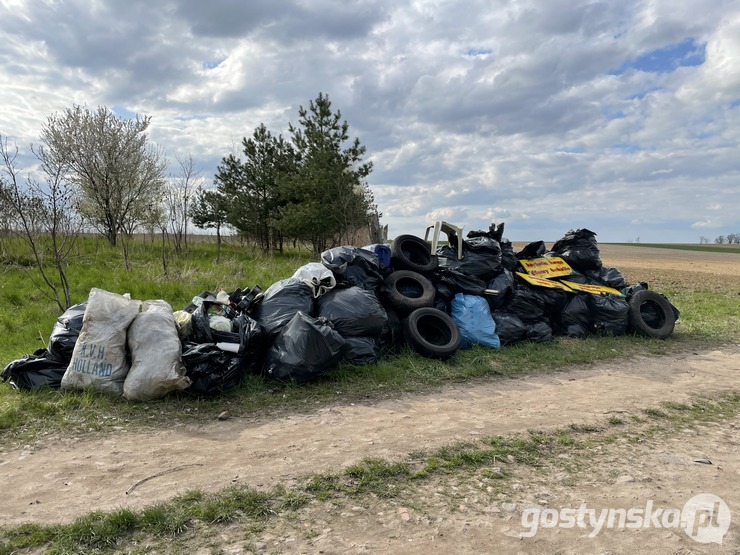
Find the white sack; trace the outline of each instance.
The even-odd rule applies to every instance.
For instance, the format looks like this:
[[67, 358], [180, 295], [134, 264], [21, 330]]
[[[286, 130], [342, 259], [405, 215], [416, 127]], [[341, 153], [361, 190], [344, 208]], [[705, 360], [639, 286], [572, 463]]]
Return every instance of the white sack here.
[[127, 337], [128, 346], [131, 353], [132, 364], [123, 386], [123, 395], [127, 400], [145, 401], [160, 397], [172, 391], [184, 389], [190, 385], [190, 379], [185, 376], [185, 369], [181, 361], [181, 345], [172, 308], [168, 303], [162, 300], [150, 300], [142, 303], [142, 312], [138, 314], [129, 327]]
[[63, 377], [61, 384], [61, 389], [83, 389], [90, 388], [117, 395], [123, 395], [123, 384], [129, 369], [126, 357], [126, 330], [139, 312], [140, 301], [132, 300], [127, 296], [123, 296], [100, 289], [92, 288], [90, 293], [87, 306], [83, 318], [82, 328], [74, 348], [71, 361]]

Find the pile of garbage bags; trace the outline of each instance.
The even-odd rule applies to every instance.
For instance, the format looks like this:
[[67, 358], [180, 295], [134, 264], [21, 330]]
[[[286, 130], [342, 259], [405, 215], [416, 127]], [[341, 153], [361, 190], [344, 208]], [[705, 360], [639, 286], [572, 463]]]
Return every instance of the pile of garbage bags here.
[[52, 331], [48, 346], [12, 362], [2, 371], [2, 378], [18, 389], [45, 387], [68, 389], [94, 389], [141, 402], [178, 390], [197, 396], [218, 395], [238, 385], [247, 373], [262, 374], [265, 378], [305, 383], [316, 379], [343, 361], [357, 365], [375, 363], [383, 356], [407, 345], [422, 356], [446, 360], [458, 350], [478, 345], [493, 349], [523, 341], [547, 342], [559, 335], [582, 337], [591, 334], [621, 335], [633, 332], [660, 338], [669, 336], [680, 313], [664, 296], [649, 290], [646, 283], [629, 285], [617, 269], [602, 266], [595, 233], [587, 229], [571, 230], [548, 251], [543, 241], [531, 243], [517, 253], [503, 234], [504, 224], [492, 225], [488, 230], [470, 232], [465, 240], [448, 236], [449, 242], [432, 253], [428, 241], [412, 235], [398, 236], [391, 245], [339, 246], [322, 253], [321, 260], [298, 268], [292, 277], [278, 281], [263, 291], [259, 286], [198, 293], [188, 305], [176, 311], [165, 300], [139, 300], [93, 287], [86, 302], [71, 307], [59, 318]]

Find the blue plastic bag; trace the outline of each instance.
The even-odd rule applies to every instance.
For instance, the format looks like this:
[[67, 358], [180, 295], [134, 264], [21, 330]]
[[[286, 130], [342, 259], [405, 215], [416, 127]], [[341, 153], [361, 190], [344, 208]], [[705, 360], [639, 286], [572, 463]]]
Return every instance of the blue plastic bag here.
[[482, 297], [457, 293], [451, 303], [451, 316], [460, 331], [462, 339], [460, 349], [469, 348], [476, 343], [495, 349], [500, 349], [500, 342], [487, 300]]

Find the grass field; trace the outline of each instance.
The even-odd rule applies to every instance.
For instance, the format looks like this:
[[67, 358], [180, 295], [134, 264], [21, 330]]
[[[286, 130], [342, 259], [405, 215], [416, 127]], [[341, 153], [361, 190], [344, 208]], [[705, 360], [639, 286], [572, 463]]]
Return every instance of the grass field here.
[[[559, 338], [548, 344], [522, 343], [496, 351], [478, 348], [459, 352], [451, 361], [444, 363], [420, 357], [410, 351], [383, 358], [380, 363], [358, 368], [344, 363], [319, 382], [301, 387], [281, 384], [250, 374], [243, 384], [219, 399], [196, 399], [177, 393], [155, 402], [156, 412], [143, 405], [88, 392], [41, 391], [23, 394], [12, 390], [7, 384], [0, 384], [0, 446], [31, 441], [41, 436], [110, 430], [123, 420], [136, 427], [158, 427], [174, 419], [185, 422], [211, 419], [226, 406], [236, 415], [275, 414], [341, 399], [371, 399], [427, 389], [444, 383], [476, 379], [488, 376], [512, 376], [527, 372], [552, 372], [568, 365], [590, 363], [639, 354], [652, 355], [707, 347], [738, 339], [737, 289], [730, 270], [726, 279], [716, 280], [714, 274], [671, 269], [664, 260], [659, 269], [636, 266], [644, 261], [623, 256], [622, 247], [604, 246], [605, 264], [622, 262], [628, 266], [621, 267], [630, 281], [650, 280], [652, 288], [666, 294], [683, 313], [672, 339], [661, 341], [631, 336], [617, 337]], [[260, 285], [264, 288], [281, 278], [289, 277], [297, 267], [311, 260], [311, 253], [294, 251], [283, 255], [264, 255], [235, 243], [225, 245], [220, 262], [216, 263], [215, 245], [200, 241], [192, 246], [186, 259], [170, 262], [167, 275], [163, 274], [157, 246], [143, 241], [131, 246], [132, 269], [126, 272], [120, 253], [101, 240], [87, 238], [81, 242], [70, 271], [74, 302], [85, 300], [91, 286], [120, 293], [129, 292], [135, 299], [164, 298], [176, 309], [184, 307], [199, 291]], [[59, 311], [35, 285], [34, 268], [17, 255], [14, 263], [3, 265], [0, 292], [0, 366], [44, 346]], [[628, 252], [640, 254], [642, 247], [628, 247]], [[684, 251], [676, 250], [674, 258], [679, 263]], [[728, 254], [730, 269], [736, 256]]]

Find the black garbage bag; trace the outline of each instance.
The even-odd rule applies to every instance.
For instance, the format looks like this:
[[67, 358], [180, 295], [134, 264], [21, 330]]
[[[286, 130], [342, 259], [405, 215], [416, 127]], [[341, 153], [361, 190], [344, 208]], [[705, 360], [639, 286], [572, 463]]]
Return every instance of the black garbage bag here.
[[11, 362], [6, 366], [0, 375], [3, 381], [8, 381], [14, 389], [30, 390], [42, 387], [48, 387], [57, 389], [61, 386], [61, 382], [69, 362], [63, 362], [51, 356], [47, 349], [38, 349], [32, 354], [27, 354], [18, 359]]
[[337, 283], [351, 286], [355, 286], [372, 291], [376, 293], [383, 283], [378, 255], [371, 251], [351, 246], [341, 246], [324, 251], [321, 255], [321, 261], [335, 276]]
[[335, 330], [345, 337], [351, 336], [358, 337], [378, 337], [387, 322], [387, 313], [374, 293], [356, 286], [345, 288], [335, 288], [327, 292], [316, 301], [316, 316], [328, 319], [332, 324]]
[[626, 298], [618, 295], [606, 294], [600, 295], [589, 295], [588, 299], [591, 319], [593, 329], [598, 333], [618, 336], [626, 334], [628, 325], [629, 305]]
[[599, 272], [599, 278], [603, 284], [617, 289], [621, 289], [627, 286], [627, 282], [621, 272], [617, 268], [611, 267], [602, 267]]
[[512, 243], [508, 239], [504, 238], [499, 242], [501, 248], [502, 256], [502, 260], [501, 264], [504, 269], [512, 272], [516, 271], [518, 264], [518, 260], [517, 256], [514, 251]]
[[483, 237], [487, 237], [495, 240], [501, 242], [503, 238], [503, 235], [505, 227], [505, 223], [501, 223], [497, 225], [493, 221], [487, 230], [471, 230], [467, 235], [468, 238]]
[[447, 286], [453, 294], [460, 293], [478, 295], [485, 295], [486, 283], [480, 279], [457, 270], [446, 268], [438, 268], [431, 277], [434, 283], [441, 283]]
[[596, 284], [603, 285], [622, 290], [628, 285], [625, 279], [619, 270], [615, 268], [602, 266], [599, 270], [585, 270], [581, 273], [587, 278], [587, 282], [591, 284]]
[[573, 231], [569, 230], [564, 237], [559, 240], [554, 244], [551, 252], [555, 255], [559, 256], [565, 260], [571, 267], [579, 271], [590, 270], [599, 270], [602, 264], [596, 238], [596, 234], [592, 231], [584, 228]]
[[287, 323], [300, 311], [309, 315], [313, 313], [314, 302], [313, 289], [297, 278], [288, 278], [275, 283], [266, 290], [252, 316], [259, 322], [268, 338], [274, 338]]
[[537, 287], [535, 291], [538, 295], [542, 297], [546, 316], [551, 320], [558, 320], [567, 301], [568, 294], [565, 290], [558, 288]]
[[581, 294], [577, 293], [568, 297], [560, 316], [559, 323], [559, 332], [572, 337], [585, 337], [591, 329], [591, 314], [587, 298], [587, 294]]
[[455, 270], [473, 276], [485, 281], [492, 279], [502, 268], [502, 252], [500, 244], [495, 240], [486, 236], [477, 236], [463, 241], [463, 255], [461, 259], [458, 258], [457, 244], [452, 244], [438, 248], [437, 253], [439, 257], [439, 267]]
[[527, 325], [517, 315], [501, 311], [496, 311], [492, 313], [496, 326], [496, 332], [502, 345], [511, 345], [524, 339], [527, 332]]
[[222, 394], [238, 385], [246, 374], [249, 364], [249, 360], [218, 348], [215, 344], [209, 343], [200, 344], [187, 342], [183, 346], [182, 361], [186, 369], [186, 375], [191, 381], [191, 385], [183, 391], [195, 396], [210, 396]]
[[533, 287], [522, 284], [516, 284], [513, 292], [505, 303], [503, 307], [505, 311], [515, 314], [523, 321], [528, 324], [532, 324], [544, 319], [545, 315], [545, 304], [544, 297]]
[[232, 331], [224, 331], [211, 328], [209, 324], [208, 311], [208, 300], [193, 313], [191, 321], [193, 329], [192, 340], [196, 343], [223, 343], [239, 345], [235, 354], [241, 357], [247, 357], [251, 361], [256, 362], [263, 351], [264, 339], [262, 328], [258, 322], [245, 314], [240, 314], [231, 321]]
[[267, 376], [281, 380], [293, 380], [298, 383], [305, 383], [315, 379], [335, 366], [342, 358], [346, 341], [325, 318], [316, 318], [299, 311], [281, 330], [268, 350], [265, 358], [264, 371]]
[[500, 266], [502, 254], [502, 250], [499, 242], [492, 238], [485, 236], [470, 236], [470, 233], [467, 239], [463, 240], [463, 255], [465, 256], [468, 252], [472, 252], [488, 256], [491, 260], [491, 265], [495, 265], [498, 269]]
[[581, 273], [574, 270], [572, 274], [558, 278], [558, 280], [563, 280], [568, 281], [579, 284], [589, 284], [594, 281], [590, 279], [585, 275]]
[[401, 320], [397, 312], [391, 308], [386, 307], [387, 321], [377, 342], [381, 351], [394, 353], [399, 351], [404, 344], [403, 325]]
[[634, 293], [638, 291], [650, 289], [647, 282], [639, 282], [641, 283], [629, 285], [621, 289], [621, 291], [626, 297], [628, 301]]
[[535, 241], [528, 244], [520, 251], [516, 255], [517, 260], [524, 260], [538, 258], [542, 257], [546, 251], [546, 247], [544, 241]]
[[[215, 343], [216, 341], [213, 337], [213, 333], [217, 331], [210, 327], [210, 318], [213, 314], [221, 317], [225, 317], [224, 310], [228, 311], [223, 304], [215, 301], [206, 300], [199, 306], [194, 309], [191, 319], [192, 334], [192, 340], [197, 343]], [[232, 331], [222, 331], [219, 333], [226, 334], [232, 334]], [[233, 322], [229, 320], [229, 324], [233, 331]]]
[[515, 286], [515, 276], [510, 270], [503, 270], [488, 283], [488, 289], [498, 291], [498, 294], [492, 295], [486, 297], [492, 309], [497, 309], [504, 305], [512, 294]]
[[69, 307], [57, 320], [50, 335], [48, 346], [48, 358], [69, 364], [71, 360], [74, 347], [81, 330], [85, 310], [87, 306], [87, 301]]
[[438, 282], [434, 284], [435, 289], [434, 308], [442, 311], [448, 313], [450, 312], [450, 304], [454, 296], [454, 294], [448, 285], [442, 282]]
[[531, 324], [527, 324], [526, 333], [526, 339], [534, 342], [541, 343], [551, 341], [553, 338], [553, 333], [551, 325], [546, 321], [542, 320]]
[[346, 342], [343, 351], [343, 359], [348, 362], [355, 365], [364, 365], [377, 362], [380, 358], [381, 348], [377, 339], [370, 337], [345, 337]]
[[262, 328], [258, 322], [245, 314], [241, 314], [233, 319], [233, 327], [236, 341], [230, 341], [230, 336], [227, 336], [216, 330], [213, 330], [213, 337], [217, 344], [220, 343], [232, 342], [239, 343], [238, 356], [246, 358], [249, 362], [250, 369], [257, 364], [265, 349], [265, 338]]

